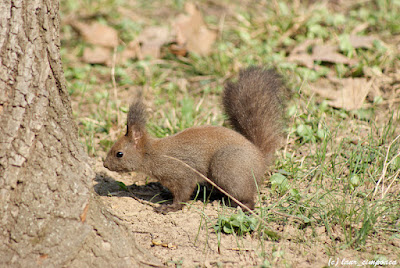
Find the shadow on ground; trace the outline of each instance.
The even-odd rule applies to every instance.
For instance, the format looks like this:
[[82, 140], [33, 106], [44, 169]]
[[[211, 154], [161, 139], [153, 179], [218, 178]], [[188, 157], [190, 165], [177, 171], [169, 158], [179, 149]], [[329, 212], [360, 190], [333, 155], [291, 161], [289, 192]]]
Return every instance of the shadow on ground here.
[[[167, 204], [172, 203], [172, 199], [173, 197], [170, 191], [158, 182], [151, 182], [144, 185], [139, 185], [133, 184], [131, 185], [121, 186], [121, 183], [106, 175], [97, 173], [94, 181], [98, 182], [94, 186], [94, 191], [101, 196], [108, 196], [131, 197], [154, 203], [160, 203]], [[215, 189], [208, 185], [198, 185], [193, 194], [192, 195], [192, 200], [197, 200], [210, 202], [223, 199], [224, 195]]]

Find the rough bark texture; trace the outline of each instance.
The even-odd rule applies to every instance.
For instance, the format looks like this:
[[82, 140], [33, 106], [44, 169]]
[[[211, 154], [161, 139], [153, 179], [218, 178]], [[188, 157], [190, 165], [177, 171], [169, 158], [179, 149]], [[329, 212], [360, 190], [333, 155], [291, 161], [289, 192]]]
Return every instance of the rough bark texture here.
[[65, 85], [60, 56], [58, 1], [50, 0], [1, 0], [0, 5], [0, 266], [32, 267], [38, 265], [54, 267], [122, 266], [129, 267], [145, 265], [144, 258], [149, 262], [157, 263], [138, 249], [128, 229], [117, 222], [113, 216], [103, 209], [93, 194], [91, 181], [95, 175], [89, 164], [89, 160], [77, 139], [77, 132], [72, 117], [69, 98]]

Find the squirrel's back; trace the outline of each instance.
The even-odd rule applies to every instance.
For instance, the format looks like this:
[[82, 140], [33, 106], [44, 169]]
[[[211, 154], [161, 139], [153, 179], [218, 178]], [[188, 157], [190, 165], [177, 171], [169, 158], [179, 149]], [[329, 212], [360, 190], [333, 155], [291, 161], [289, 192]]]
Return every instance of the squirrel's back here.
[[288, 90], [284, 85], [280, 76], [273, 69], [265, 69], [261, 67], [250, 67], [240, 71], [238, 82], [228, 82], [223, 93], [223, 105], [230, 122], [235, 130], [240, 133], [258, 147], [269, 163], [272, 158], [274, 153], [281, 143], [283, 138], [285, 102], [288, 96]]

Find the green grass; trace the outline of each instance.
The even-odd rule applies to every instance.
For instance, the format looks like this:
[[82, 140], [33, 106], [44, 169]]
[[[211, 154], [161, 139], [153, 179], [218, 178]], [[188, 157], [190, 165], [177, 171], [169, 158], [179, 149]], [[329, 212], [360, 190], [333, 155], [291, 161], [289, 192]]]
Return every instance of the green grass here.
[[[191, 126], [207, 124], [222, 125], [224, 120], [219, 103], [224, 81], [238, 73], [239, 68], [254, 64], [275, 67], [285, 78], [294, 95], [288, 107], [288, 143], [278, 154], [276, 162], [259, 195], [259, 207], [254, 211], [271, 225], [291, 226], [297, 231], [281, 239], [292, 236], [292, 241], [306, 245], [320, 242], [322, 229], [327, 255], [332, 256], [343, 250], [353, 250], [380, 258], [379, 252], [374, 245], [384, 244], [389, 252], [396, 253], [391, 241], [400, 237], [400, 199], [399, 195], [400, 139], [395, 139], [400, 133], [400, 90], [398, 77], [400, 54], [395, 40], [400, 35], [400, 0], [350, 1], [340, 6], [316, 3], [310, 4], [280, 0], [268, 2], [256, 1], [244, 6], [238, 1], [217, 1], [213, 4], [207, 1], [199, 1], [200, 8], [209, 12], [205, 19], [214, 28], [223, 27], [211, 55], [204, 57], [193, 55], [181, 58], [167, 52], [162, 59], [131, 60], [114, 67], [116, 86], [113, 85], [111, 67], [85, 64], [81, 61], [82, 51], [87, 45], [69, 25], [62, 25], [62, 54], [66, 79], [79, 129], [80, 138], [92, 157], [103, 157], [117, 138], [123, 134], [128, 105], [138, 91], [142, 91], [149, 110], [148, 128], [153, 135], [160, 137], [173, 134]], [[62, 18], [74, 15], [82, 19], [91, 18], [112, 27], [118, 31], [123, 45], [134, 39], [148, 25], [166, 25], [165, 14], [172, 18], [183, 10], [184, 1], [137, 1], [117, 0], [87, 1], [70, 0], [61, 2]], [[366, 99], [364, 107], [354, 112], [331, 107], [326, 100], [314, 94], [310, 87], [333, 78], [367, 78], [376, 81], [382, 96]], [[260, 222], [255, 226], [255, 220], [249, 216], [224, 208], [217, 222], [205, 216], [201, 224], [217, 232], [234, 233], [239, 236], [249, 232], [262, 244], [274, 237], [269, 227]], [[340, 53], [357, 62], [352, 65], [316, 62], [316, 68], [310, 69], [287, 59], [291, 51], [305, 41], [317, 39], [324, 44], [338, 45]], [[280, 246], [274, 246], [273, 252], [258, 252], [264, 260], [264, 267], [291, 265]], [[379, 37], [370, 48], [354, 48], [348, 39], [351, 34]], [[121, 10], [140, 10], [142, 15], [136, 21]], [[231, 6], [221, 13], [219, 7]], [[223, 20], [215, 14], [225, 14]]]

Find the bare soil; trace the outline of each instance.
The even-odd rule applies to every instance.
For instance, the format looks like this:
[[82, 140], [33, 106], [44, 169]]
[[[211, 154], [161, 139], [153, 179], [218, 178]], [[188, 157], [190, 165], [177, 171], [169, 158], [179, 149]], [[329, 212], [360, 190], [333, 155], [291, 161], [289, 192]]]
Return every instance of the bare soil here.
[[[219, 215], [224, 213], [228, 215], [234, 212], [235, 208], [223, 211], [220, 198], [205, 204], [202, 200], [193, 200], [180, 211], [163, 215], [153, 211], [162, 201], [170, 202], [172, 197], [168, 190], [157, 182], [150, 180], [140, 173], [120, 174], [109, 171], [103, 167], [100, 158], [96, 160], [97, 175], [94, 184], [94, 189], [109, 211], [131, 230], [134, 235], [139, 246], [153, 255], [168, 267], [250, 267], [259, 266], [270, 267], [327, 267], [334, 261], [339, 261], [342, 267], [351, 267], [345, 262], [373, 260], [373, 253], [385, 255], [389, 260], [397, 260], [393, 247], [400, 247], [400, 241], [394, 240], [397, 245], [384, 245], [372, 246], [365, 252], [358, 251], [351, 249], [342, 249], [332, 252], [335, 247], [324, 227], [317, 227], [305, 226], [303, 230], [289, 220], [281, 223], [271, 223], [270, 229], [278, 234], [280, 238], [276, 241], [262, 239], [255, 233], [241, 237], [234, 235], [222, 234], [219, 239], [213, 228]], [[331, 234], [338, 243], [343, 239], [341, 229]], [[119, 186], [118, 181], [123, 183], [129, 188], [124, 190]]]

